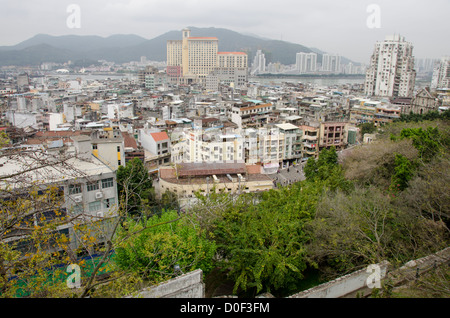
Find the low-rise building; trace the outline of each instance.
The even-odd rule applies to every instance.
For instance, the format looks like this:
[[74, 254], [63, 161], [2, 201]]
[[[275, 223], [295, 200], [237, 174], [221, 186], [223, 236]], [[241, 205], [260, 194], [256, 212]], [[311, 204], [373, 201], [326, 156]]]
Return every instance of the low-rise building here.
[[400, 118], [401, 111], [401, 107], [390, 105], [381, 105], [376, 107], [376, 110], [373, 122], [374, 122], [375, 125], [379, 126], [384, 124], [389, 123], [396, 119]]
[[315, 127], [311, 126], [303, 125], [299, 127], [303, 133], [301, 138], [302, 144], [302, 159], [306, 159], [310, 157], [317, 158], [319, 154], [319, 130], [320, 130], [319, 126]]
[[[117, 215], [118, 199], [117, 184], [115, 174], [109, 167], [96, 158], [91, 156], [89, 160], [75, 157], [62, 155], [61, 151], [50, 148], [46, 151], [21, 152], [15, 154], [11, 152], [0, 159], [0, 175], [2, 179], [0, 183], [2, 199], [13, 200], [18, 197], [33, 200], [33, 193], [38, 196], [42, 196], [41, 204], [37, 204], [39, 199], [33, 201], [32, 209], [24, 211], [32, 216], [34, 212], [43, 217], [42, 221], [37, 217], [32, 217], [31, 222], [36, 226], [52, 220], [61, 221], [55, 228], [56, 232], [67, 235], [72, 251], [83, 246], [78, 237], [74, 228], [75, 224], [85, 224], [89, 226], [97, 223], [95, 227], [98, 234], [96, 239], [98, 244], [104, 243], [110, 237], [112, 229], [111, 223]], [[47, 197], [43, 197], [50, 188], [57, 192], [53, 196], [59, 200], [45, 204], [53, 194]], [[12, 233], [7, 241], [11, 243], [16, 240], [25, 238], [21, 235]], [[22, 211], [18, 210], [16, 218], [27, 218]], [[30, 247], [20, 243], [18, 248], [24, 250]], [[63, 221], [63, 218], [71, 221]]]
[[188, 163], [176, 164], [172, 167], [168, 166], [160, 168], [158, 181], [154, 183], [156, 194], [161, 195], [166, 191], [170, 191], [176, 194], [180, 200], [185, 200], [191, 198], [195, 198], [195, 193], [208, 194], [214, 191], [217, 193], [221, 192], [232, 193], [256, 192], [269, 190], [273, 188], [273, 181], [266, 175], [261, 173], [261, 165], [247, 165], [243, 163], [213, 163]]
[[437, 111], [441, 105], [440, 99], [433, 95], [428, 87], [419, 90], [411, 101], [410, 105], [403, 107], [402, 112], [404, 114], [408, 114], [412, 113], [417, 114], [423, 114], [427, 113], [431, 111]]
[[283, 162], [283, 165], [288, 164], [299, 161], [302, 155], [302, 148], [301, 144], [302, 132], [297, 125], [286, 123], [284, 124], [276, 124], [275, 127], [279, 129], [280, 133], [284, 135], [283, 154], [282, 158]]
[[231, 121], [236, 124], [237, 124], [239, 128], [255, 128], [262, 127], [270, 121], [270, 115], [273, 109], [273, 103], [259, 103], [247, 102], [245, 103], [237, 103], [232, 107], [231, 114]]
[[344, 122], [325, 122], [320, 124], [319, 137], [319, 148], [320, 150], [324, 148], [329, 148], [333, 146], [338, 150], [342, 149], [346, 146], [348, 141], [347, 138], [347, 129], [348, 123]]

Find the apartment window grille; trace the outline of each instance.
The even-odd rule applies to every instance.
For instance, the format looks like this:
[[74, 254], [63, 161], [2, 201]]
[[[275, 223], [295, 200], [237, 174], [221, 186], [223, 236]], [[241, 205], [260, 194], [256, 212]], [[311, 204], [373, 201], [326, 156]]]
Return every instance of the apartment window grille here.
[[97, 190], [99, 190], [99, 185], [98, 181], [94, 181], [96, 182], [91, 182], [87, 183], [87, 191], [89, 192]]
[[82, 191], [81, 184], [72, 184], [70, 185], [69, 186], [69, 193], [70, 195], [74, 194], [78, 194], [83, 192]]
[[108, 188], [113, 187], [114, 184], [113, 179], [114, 178], [106, 178], [108, 179], [103, 179], [102, 182], [102, 188]]

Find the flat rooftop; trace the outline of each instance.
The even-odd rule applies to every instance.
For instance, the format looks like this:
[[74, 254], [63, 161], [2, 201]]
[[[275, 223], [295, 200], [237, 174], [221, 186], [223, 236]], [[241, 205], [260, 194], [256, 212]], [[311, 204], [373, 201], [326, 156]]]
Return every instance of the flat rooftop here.
[[247, 174], [247, 169], [245, 163], [184, 163], [179, 165], [178, 172], [179, 177], [196, 176], [209, 176], [213, 175], [240, 174]]
[[52, 155], [39, 152], [29, 152], [25, 154], [23, 152], [15, 154], [7, 155], [0, 158], [0, 188], [4, 189], [8, 187], [13, 189], [17, 189], [33, 185], [39, 185], [62, 182], [62, 181], [104, 174], [113, 172], [110, 168], [94, 157], [89, 161], [76, 158], [70, 158], [62, 162], [58, 158], [59, 155]]

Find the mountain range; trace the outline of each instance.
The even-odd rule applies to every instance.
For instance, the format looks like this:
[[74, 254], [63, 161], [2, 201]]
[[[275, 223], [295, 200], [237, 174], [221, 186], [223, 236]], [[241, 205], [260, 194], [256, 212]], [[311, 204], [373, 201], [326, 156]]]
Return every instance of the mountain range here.
[[[152, 39], [148, 39], [132, 34], [113, 35], [108, 37], [71, 35], [55, 36], [39, 34], [14, 46], [0, 46], [0, 66], [15, 65], [19, 66], [32, 65], [39, 65], [45, 62], [63, 63], [69, 61], [92, 61], [105, 60], [117, 63], [124, 63], [132, 61], [139, 61], [142, 56], [146, 56], [148, 60], [157, 61], [166, 61], [166, 46], [167, 40], [181, 40], [182, 32], [181, 30], [167, 32]], [[223, 28], [205, 28], [189, 27], [192, 36], [211, 36], [219, 38], [219, 51], [242, 51], [248, 53], [250, 65], [257, 50], [262, 50], [265, 54], [267, 63], [276, 62], [287, 65], [295, 64], [296, 52], [314, 52], [318, 54], [318, 62], [321, 62], [323, 51], [297, 44], [279, 40], [273, 40], [251, 35], [243, 34]], [[341, 56], [341, 63], [347, 63], [351, 61]]]

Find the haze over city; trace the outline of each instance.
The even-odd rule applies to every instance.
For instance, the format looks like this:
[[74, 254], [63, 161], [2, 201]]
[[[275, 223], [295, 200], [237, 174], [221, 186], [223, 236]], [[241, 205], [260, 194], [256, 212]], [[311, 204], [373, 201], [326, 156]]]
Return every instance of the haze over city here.
[[[439, 58], [450, 53], [450, 42], [442, 40], [442, 35], [450, 31], [450, 22], [446, 16], [450, 9], [450, 2], [445, 0], [422, 1], [416, 0], [377, 1], [345, 0], [335, 1], [327, 0], [313, 1], [282, 0], [275, 2], [266, 0], [256, 1], [240, 1], [232, 0], [224, 2], [201, 0], [157, 0], [149, 1], [139, 0], [121, 1], [111, 0], [89, 1], [81, 0], [76, 2], [49, 0], [32, 1], [28, 0], [14, 2], [1, 0], [0, 27], [3, 31], [0, 41], [0, 45], [7, 46], [17, 44], [39, 33], [54, 35], [92, 35], [107, 36], [115, 34], [136, 34], [149, 40], [171, 30], [180, 30], [187, 26], [225, 28], [246, 34], [296, 43], [341, 55], [360, 63], [367, 63], [373, 50], [374, 42], [383, 40], [387, 34], [400, 34], [414, 44], [414, 56], [421, 58]], [[67, 21], [73, 11], [67, 9], [72, 3], [79, 8], [80, 27], [69, 28]], [[377, 12], [369, 9], [372, 4], [379, 8], [378, 25], [370, 27], [368, 23]]]

